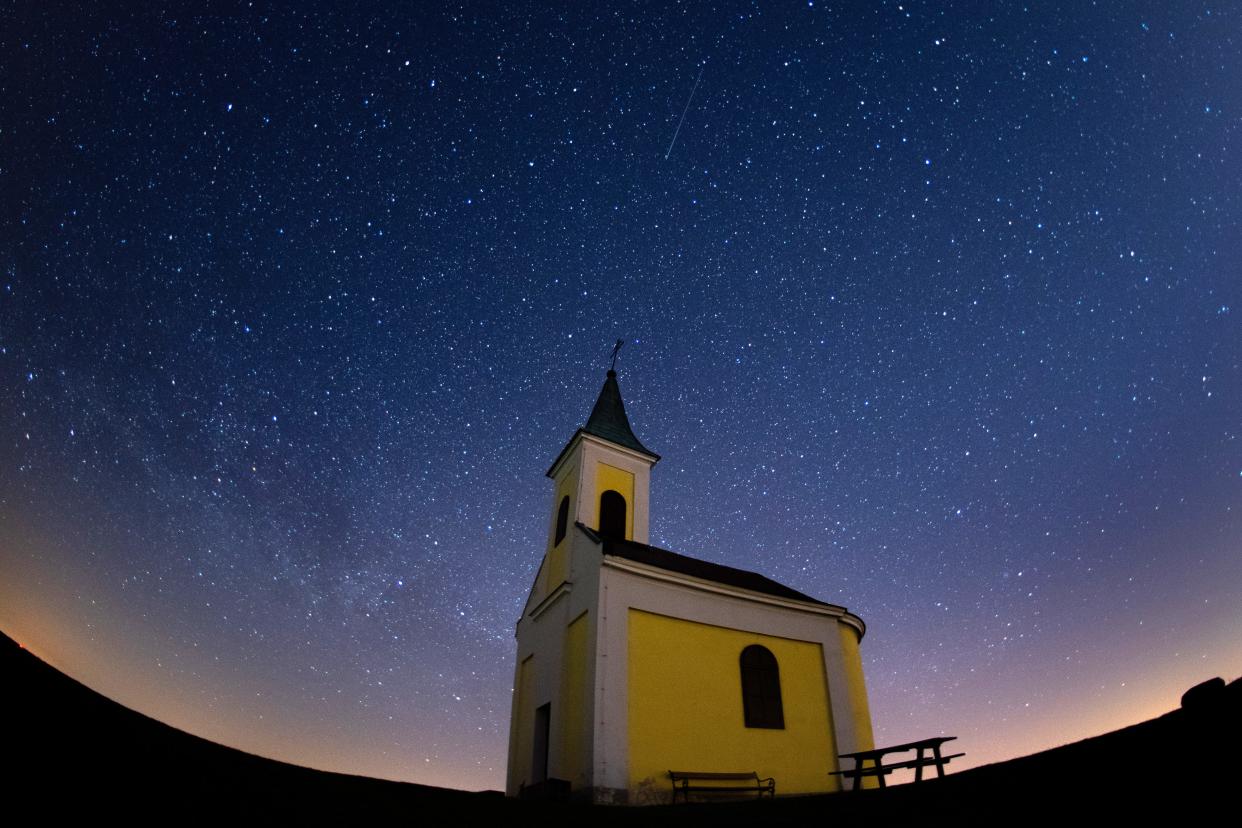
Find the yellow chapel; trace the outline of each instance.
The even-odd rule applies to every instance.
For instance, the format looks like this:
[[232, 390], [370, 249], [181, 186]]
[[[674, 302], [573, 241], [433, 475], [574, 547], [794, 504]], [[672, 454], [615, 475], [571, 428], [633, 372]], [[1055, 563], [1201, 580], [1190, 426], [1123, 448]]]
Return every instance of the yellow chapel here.
[[610, 370], [587, 422], [570, 439], [546, 473], [554, 483], [546, 551], [516, 629], [517, 659], [511, 717], [506, 791], [509, 796], [564, 796], [597, 803], [653, 804], [671, 801], [669, 771], [750, 772], [775, 780], [775, 795], [822, 793], [841, 789], [837, 755], [874, 748], [859, 649], [866, 625], [842, 606], [820, 601], [756, 573], [693, 558], [649, 545], [649, 480], [659, 456], [641, 444], [628, 422], [614, 369]]

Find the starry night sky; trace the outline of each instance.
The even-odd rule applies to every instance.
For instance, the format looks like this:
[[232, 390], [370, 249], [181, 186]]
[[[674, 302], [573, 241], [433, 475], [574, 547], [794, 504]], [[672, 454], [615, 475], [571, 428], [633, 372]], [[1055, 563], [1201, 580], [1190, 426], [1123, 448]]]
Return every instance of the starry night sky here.
[[122, 702], [216, 741], [318, 767], [466, 788], [503, 787], [516, 621], [545, 545], [551, 492], [545, 469], [590, 411], [618, 337], [620, 385], [637, 435], [664, 458], [652, 473], [652, 544], [764, 574], [861, 614], [870, 627], [862, 649], [878, 743], [952, 733], [975, 765], [1106, 731], [1169, 710], [1191, 683], [1242, 673], [1242, 10], [1237, 3], [816, 3], [383, 5], [348, 13], [255, 3], [181, 12], [19, 2], [0, 16], [0, 626], [44, 658]]

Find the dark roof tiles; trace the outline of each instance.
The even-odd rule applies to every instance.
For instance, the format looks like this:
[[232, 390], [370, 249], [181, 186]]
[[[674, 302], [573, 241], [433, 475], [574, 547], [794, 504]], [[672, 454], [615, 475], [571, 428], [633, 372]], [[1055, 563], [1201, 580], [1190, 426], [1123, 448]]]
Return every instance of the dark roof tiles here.
[[642, 445], [634, 433], [627, 417], [616, 378], [616, 371], [609, 370], [604, 384], [583, 431], [645, 454], [658, 460], [659, 456]]
[[697, 559], [656, 547], [633, 541], [603, 536], [579, 522], [577, 526], [593, 541], [601, 545], [603, 554], [626, 559], [639, 563], [713, 582], [733, 586], [768, 595], [826, 606], [835, 606], [803, 594], [757, 573]]

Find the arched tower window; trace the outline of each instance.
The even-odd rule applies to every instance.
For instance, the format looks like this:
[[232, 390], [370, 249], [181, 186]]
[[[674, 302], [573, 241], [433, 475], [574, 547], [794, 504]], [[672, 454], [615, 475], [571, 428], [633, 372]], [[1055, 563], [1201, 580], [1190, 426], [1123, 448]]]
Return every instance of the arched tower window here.
[[626, 502], [624, 497], [614, 490], [607, 490], [601, 494], [599, 513], [599, 534], [609, 537], [626, 538]]
[[740, 657], [740, 664], [745, 726], [755, 728], [784, 729], [783, 712], [778, 665], [775, 656], [766, 648], [759, 645], [750, 645], [743, 650]]
[[570, 497], [567, 495], [562, 498], [558, 511], [553, 545], [556, 546], [566, 537], [570, 504]]

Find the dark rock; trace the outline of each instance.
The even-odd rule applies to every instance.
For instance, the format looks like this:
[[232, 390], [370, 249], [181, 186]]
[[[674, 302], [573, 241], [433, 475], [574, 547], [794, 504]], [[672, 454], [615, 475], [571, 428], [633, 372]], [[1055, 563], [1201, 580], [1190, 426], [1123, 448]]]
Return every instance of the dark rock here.
[[1222, 678], [1216, 677], [1196, 685], [1185, 692], [1180, 699], [1182, 708], [1192, 711], [1198, 711], [1210, 707], [1214, 707], [1223, 703], [1225, 698], [1225, 683]]

